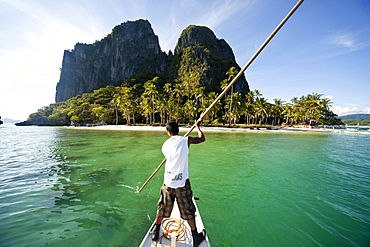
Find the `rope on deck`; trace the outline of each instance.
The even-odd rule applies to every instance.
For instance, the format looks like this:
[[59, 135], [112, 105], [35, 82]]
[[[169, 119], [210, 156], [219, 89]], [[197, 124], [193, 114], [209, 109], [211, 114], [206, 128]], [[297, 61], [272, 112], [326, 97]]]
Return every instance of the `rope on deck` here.
[[[176, 241], [186, 242], [188, 238], [188, 233], [182, 219], [170, 218], [163, 220], [162, 225], [163, 234], [159, 237], [158, 242], [159, 243], [152, 242], [152, 245], [157, 246], [156, 244], [160, 244], [162, 246], [171, 246], [171, 241], [171, 237], [172, 233], [176, 233]], [[161, 242], [165, 239], [168, 240], [170, 244], [165, 245]]]

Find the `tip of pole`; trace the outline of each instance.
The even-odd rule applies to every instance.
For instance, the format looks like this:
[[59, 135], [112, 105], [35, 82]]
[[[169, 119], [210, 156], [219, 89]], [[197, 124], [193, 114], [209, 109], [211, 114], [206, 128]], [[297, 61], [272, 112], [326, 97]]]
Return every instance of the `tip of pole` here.
[[136, 191], [133, 193], [140, 193], [140, 191]]

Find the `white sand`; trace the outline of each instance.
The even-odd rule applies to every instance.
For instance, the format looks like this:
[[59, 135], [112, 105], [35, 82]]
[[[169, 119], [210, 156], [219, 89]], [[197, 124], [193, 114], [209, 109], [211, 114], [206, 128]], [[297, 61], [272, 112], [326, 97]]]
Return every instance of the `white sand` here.
[[[216, 132], [222, 132], [226, 131], [231, 132], [294, 132], [303, 132], [301, 131], [308, 132], [333, 132], [333, 129], [327, 129], [319, 128], [321, 129], [311, 128], [295, 128], [291, 127], [277, 128], [268, 130], [265, 128], [254, 129], [244, 128], [238, 128], [216, 127], [207, 127], [201, 126], [201, 129], [205, 132], [211, 131]], [[102, 130], [124, 130], [147, 131], [166, 131], [164, 126], [137, 126], [115, 125], [106, 125], [104, 126], [99, 126], [85, 127], [87, 126], [79, 127], [75, 127], [71, 126], [67, 128], [81, 129]], [[187, 132], [192, 126], [188, 126], [186, 127], [180, 127], [180, 132]]]

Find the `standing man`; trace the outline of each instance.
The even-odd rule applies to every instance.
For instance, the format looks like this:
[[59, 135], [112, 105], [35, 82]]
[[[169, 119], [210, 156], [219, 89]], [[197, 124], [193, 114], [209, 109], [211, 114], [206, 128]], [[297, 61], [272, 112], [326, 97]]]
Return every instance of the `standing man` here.
[[205, 230], [198, 234], [195, 221], [195, 213], [196, 209], [193, 200], [193, 195], [190, 184], [188, 173], [188, 152], [190, 144], [198, 144], [205, 141], [205, 136], [199, 127], [200, 121], [196, 122], [196, 126], [198, 133], [198, 137], [191, 137], [179, 136], [179, 128], [177, 122], [169, 122], [165, 127], [170, 138], [163, 143], [162, 151], [166, 159], [164, 178], [164, 183], [161, 189], [161, 196], [157, 205], [156, 223], [152, 230], [152, 240], [157, 241], [159, 237], [160, 226], [164, 217], [165, 218], [169, 218], [173, 208], [175, 197], [177, 200], [181, 218], [187, 221], [192, 231], [193, 245], [196, 247], [205, 239]]

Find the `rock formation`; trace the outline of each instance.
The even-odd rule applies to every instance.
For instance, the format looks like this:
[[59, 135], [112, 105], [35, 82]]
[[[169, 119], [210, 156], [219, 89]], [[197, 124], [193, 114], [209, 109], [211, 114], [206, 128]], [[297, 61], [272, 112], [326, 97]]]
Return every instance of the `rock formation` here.
[[64, 101], [76, 95], [92, 91], [96, 89], [110, 85], [116, 85], [128, 78], [140, 72], [151, 70], [157, 73], [161, 73], [161, 68], [164, 64], [156, 63], [156, 58], [165, 57], [159, 46], [158, 38], [154, 33], [149, 22], [145, 20], [139, 20], [133, 22], [129, 21], [115, 27], [112, 32], [103, 39], [93, 44], [76, 44], [74, 50], [64, 52], [60, 81], [57, 85], [56, 96], [56, 102]]
[[[219, 91], [221, 81], [227, 77], [226, 73], [231, 66], [241, 69], [236, 62], [231, 47], [223, 40], [219, 40], [208, 27], [190, 26], [183, 31], [174, 50], [174, 55], [162, 52], [156, 35], [147, 20], [138, 20], [123, 23], [117, 26], [103, 39], [92, 44], [85, 44], [77, 43], [72, 51], [66, 50], [64, 54], [60, 78], [56, 90], [56, 102], [64, 101], [77, 95], [110, 85], [120, 85], [123, 81], [132, 77], [139, 73], [151, 73], [176, 80], [181, 63], [184, 59], [184, 50], [191, 51], [193, 58], [202, 63], [206, 67], [203, 83], [207, 90]], [[236, 84], [233, 90], [245, 93], [250, 89], [243, 75]]]
[[[220, 92], [220, 82], [228, 77], [226, 73], [230, 67], [235, 67], [239, 72], [240, 66], [236, 63], [234, 55], [232, 50], [225, 40], [221, 39], [217, 39], [212, 30], [206, 27], [189, 25], [182, 33], [177, 43], [174, 53], [175, 57], [179, 56], [181, 62], [184, 49], [189, 48], [193, 49], [194, 59], [206, 67], [206, 77], [204, 81], [204, 86], [209, 90]], [[234, 84], [234, 91], [245, 93], [250, 90], [244, 75]]]

